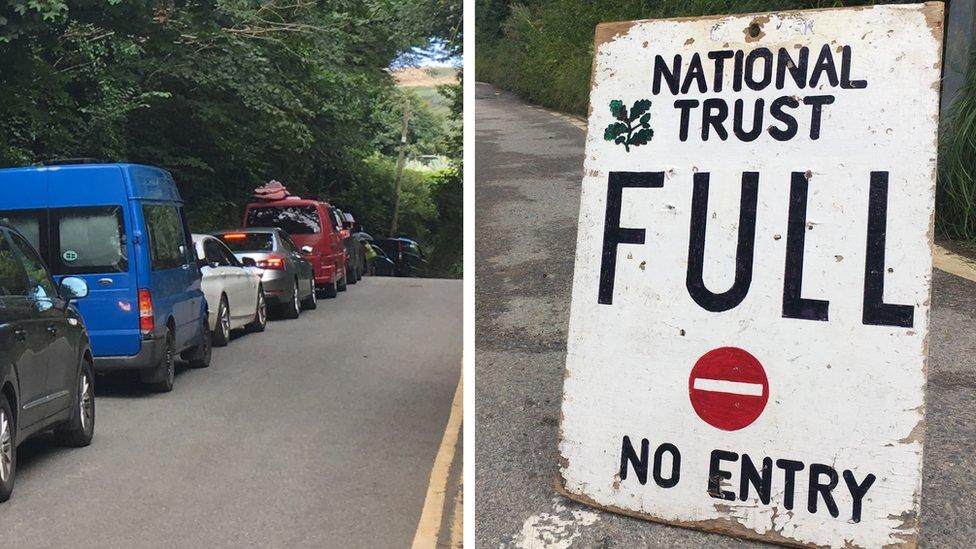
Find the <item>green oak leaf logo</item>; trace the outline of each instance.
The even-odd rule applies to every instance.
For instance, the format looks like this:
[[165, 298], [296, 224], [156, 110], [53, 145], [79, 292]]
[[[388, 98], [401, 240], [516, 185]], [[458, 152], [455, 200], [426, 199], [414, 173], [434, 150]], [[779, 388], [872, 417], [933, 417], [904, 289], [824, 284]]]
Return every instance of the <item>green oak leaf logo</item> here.
[[631, 146], [645, 145], [653, 138], [654, 132], [650, 127], [650, 116], [649, 109], [652, 104], [650, 100], [642, 99], [635, 101], [629, 112], [622, 100], [615, 99], [610, 102], [609, 106], [611, 114], [615, 117], [616, 121], [607, 126], [604, 133], [604, 140], [624, 145], [625, 151], [629, 152]]

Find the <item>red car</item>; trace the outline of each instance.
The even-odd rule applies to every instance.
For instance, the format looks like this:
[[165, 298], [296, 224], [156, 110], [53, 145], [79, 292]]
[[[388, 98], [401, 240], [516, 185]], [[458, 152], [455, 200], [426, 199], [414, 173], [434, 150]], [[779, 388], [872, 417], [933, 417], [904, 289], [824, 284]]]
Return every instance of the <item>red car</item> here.
[[312, 263], [316, 288], [322, 290], [326, 297], [335, 297], [338, 291], [345, 291], [347, 285], [346, 272], [347, 260], [342, 226], [337, 224], [330, 205], [326, 202], [290, 196], [281, 200], [253, 202], [246, 205], [243, 220], [243, 227], [277, 227], [287, 232], [308, 260]]

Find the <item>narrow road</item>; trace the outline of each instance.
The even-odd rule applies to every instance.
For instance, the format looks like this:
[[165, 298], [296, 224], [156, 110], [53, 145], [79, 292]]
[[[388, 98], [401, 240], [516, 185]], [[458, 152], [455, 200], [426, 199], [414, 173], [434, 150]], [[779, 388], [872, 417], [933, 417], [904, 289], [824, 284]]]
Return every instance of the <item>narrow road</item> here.
[[462, 287], [460, 281], [370, 277], [295, 320], [271, 321], [265, 333], [239, 336], [226, 348], [215, 350], [213, 363], [208, 369], [179, 371], [172, 394], [147, 394], [133, 379], [117, 376], [97, 379], [96, 437], [90, 447], [77, 450], [59, 448], [48, 436], [28, 441], [21, 447], [19, 476], [12, 500], [0, 506], [0, 527], [6, 547], [409, 547], [419, 524], [433, 464], [444, 434], [461, 371], [462, 325]]
[[[556, 445], [583, 158], [584, 132], [567, 118], [527, 105], [511, 94], [480, 83], [476, 85], [476, 199], [477, 203], [476, 344], [476, 541], [482, 547], [646, 547], [677, 548], [765, 546], [732, 538], [647, 522], [589, 508], [557, 496], [552, 486], [556, 470]], [[923, 477], [921, 547], [970, 547], [976, 532], [976, 501], [970, 488], [976, 484], [976, 339], [976, 284], [940, 271], [935, 271], [927, 397], [927, 424]]]

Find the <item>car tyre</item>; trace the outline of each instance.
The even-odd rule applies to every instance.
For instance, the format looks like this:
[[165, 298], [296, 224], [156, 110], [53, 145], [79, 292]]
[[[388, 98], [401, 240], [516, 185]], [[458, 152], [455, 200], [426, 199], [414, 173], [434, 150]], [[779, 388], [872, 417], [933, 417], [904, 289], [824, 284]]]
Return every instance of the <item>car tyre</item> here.
[[301, 308], [299, 298], [299, 288], [297, 279], [295, 279], [292, 291], [292, 295], [290, 300], [282, 306], [282, 317], [288, 319], [293, 319], [298, 318]]
[[246, 326], [246, 330], [250, 333], [264, 332], [267, 324], [267, 306], [263, 288], [259, 287], [258, 293], [257, 303], [254, 320]]
[[323, 287], [322, 292], [323, 297], [331, 299], [336, 297], [338, 293], [338, 281], [335, 278], [330, 285]]
[[220, 303], [218, 307], [217, 316], [216, 328], [212, 336], [212, 345], [216, 347], [223, 347], [228, 345], [230, 334], [230, 315], [226, 295], [221, 295]]
[[347, 270], [348, 284], [356, 284], [360, 278], [358, 274], [358, 267], [352, 267], [351, 271]]
[[337, 285], [337, 291], [342, 292], [347, 291], [347, 286], [348, 270], [346, 270], [342, 278]]
[[17, 451], [16, 438], [16, 418], [12, 412], [12, 408], [5, 395], [0, 394], [0, 502], [7, 501], [12, 493], [16, 476]]
[[212, 358], [212, 334], [209, 327], [208, 313], [204, 312], [202, 319], [202, 341], [198, 345], [186, 350], [181, 353], [181, 358], [186, 361], [192, 368], [205, 368], [210, 366]]
[[317, 297], [316, 290], [314, 285], [314, 281], [310, 280], [309, 283], [311, 289], [309, 297], [302, 301], [301, 304], [302, 309], [308, 310], [312, 310], [317, 308]]
[[84, 447], [90, 444], [94, 434], [95, 412], [94, 373], [90, 362], [86, 357], [82, 362], [79, 372], [75, 397], [71, 417], [64, 427], [56, 431], [56, 436], [62, 445], [74, 447]]
[[143, 378], [143, 382], [149, 385], [151, 389], [157, 392], [169, 392], [173, 389], [175, 378], [175, 358], [176, 354], [175, 341], [175, 337], [171, 329], [167, 328], [165, 339], [165, 347], [160, 363], [154, 368], [144, 371]]

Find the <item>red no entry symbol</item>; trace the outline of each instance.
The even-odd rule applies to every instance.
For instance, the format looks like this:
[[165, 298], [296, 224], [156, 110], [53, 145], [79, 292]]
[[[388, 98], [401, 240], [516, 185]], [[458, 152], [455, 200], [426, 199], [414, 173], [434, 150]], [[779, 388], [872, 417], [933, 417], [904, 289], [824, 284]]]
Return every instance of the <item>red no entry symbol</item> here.
[[728, 431], [736, 431], [749, 425], [760, 416], [768, 400], [769, 393], [768, 382], [764, 368], [754, 356], [744, 350], [734, 347], [721, 347], [708, 352], [700, 358], [692, 369], [689, 379], [689, 393], [692, 406], [700, 418], [714, 427]]

